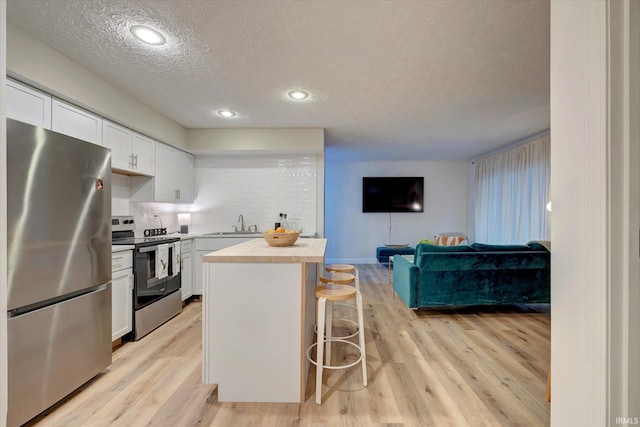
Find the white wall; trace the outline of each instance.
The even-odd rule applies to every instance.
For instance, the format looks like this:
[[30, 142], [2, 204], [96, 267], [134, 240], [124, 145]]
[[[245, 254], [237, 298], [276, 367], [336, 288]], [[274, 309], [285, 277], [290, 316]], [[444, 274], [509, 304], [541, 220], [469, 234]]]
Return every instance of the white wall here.
[[188, 149], [192, 152], [198, 154], [216, 154], [231, 153], [240, 154], [273, 152], [288, 153], [324, 153], [324, 128], [253, 128], [249, 129], [239, 128], [231, 129], [187, 129]]
[[7, 72], [10, 76], [35, 86], [56, 96], [137, 131], [182, 149], [186, 149], [186, 129], [177, 123], [135, 99], [123, 91], [94, 74], [92, 72], [13, 25], [7, 24]]
[[[375, 258], [376, 248], [387, 243], [416, 245], [418, 241], [427, 238], [431, 239], [440, 232], [457, 231], [468, 233], [468, 162], [406, 161], [346, 161], [328, 160], [326, 165], [325, 190], [325, 235], [328, 239], [326, 262], [371, 263], [378, 262]], [[362, 213], [362, 180], [363, 176], [423, 176], [425, 204], [424, 213]], [[391, 237], [389, 237], [389, 227], [391, 217]]]
[[640, 417], [640, 332], [637, 327], [640, 323], [640, 252], [638, 245], [638, 231], [640, 226], [640, 121], [640, 47], [640, 1], [612, 1], [609, 10], [610, 22], [616, 22], [609, 31], [610, 79], [610, 148], [609, 152], [611, 216], [609, 242], [609, 269], [610, 273], [608, 339], [610, 347], [608, 363], [610, 382], [608, 401], [609, 422], [613, 424], [618, 417]]
[[[577, 2], [555, 1], [551, 3], [551, 135], [554, 142], [551, 146], [551, 198], [553, 205], [551, 220], [551, 238], [553, 249], [551, 253], [551, 318], [551, 357], [552, 385], [551, 426], [606, 426], [606, 338], [601, 324], [606, 321], [606, 278], [603, 273], [606, 266], [606, 256], [603, 215], [606, 208], [606, 175], [602, 169], [606, 166], [606, 137], [597, 122], [605, 123], [604, 111], [606, 99], [600, 91], [604, 82], [601, 70], [605, 53], [604, 40], [589, 40], [590, 13], [600, 8], [605, 17], [606, 6], [604, 2]], [[590, 102], [589, 86], [591, 86], [600, 102]], [[589, 64], [589, 58], [601, 57], [601, 63]], [[601, 201], [594, 206], [594, 198]]]
[[7, 207], [6, 190], [7, 186], [6, 165], [6, 123], [5, 116], [6, 52], [6, 1], [0, 1], [0, 314], [0, 360], [0, 425], [6, 425], [7, 405], [7, 320], [5, 314], [7, 307], [7, 260], [6, 219]]

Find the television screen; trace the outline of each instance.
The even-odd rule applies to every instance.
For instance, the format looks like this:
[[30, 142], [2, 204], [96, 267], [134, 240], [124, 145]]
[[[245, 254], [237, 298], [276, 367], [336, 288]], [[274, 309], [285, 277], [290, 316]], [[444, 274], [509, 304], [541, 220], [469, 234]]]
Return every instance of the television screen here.
[[424, 181], [424, 177], [363, 177], [363, 212], [424, 212], [424, 207], [423, 199]]

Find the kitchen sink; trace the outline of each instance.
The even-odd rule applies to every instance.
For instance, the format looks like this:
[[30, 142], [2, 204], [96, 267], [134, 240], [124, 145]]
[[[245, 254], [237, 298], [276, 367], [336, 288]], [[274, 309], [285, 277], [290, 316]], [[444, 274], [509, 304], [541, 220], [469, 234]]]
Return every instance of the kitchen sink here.
[[220, 231], [222, 232], [218, 232], [206, 233], [202, 235], [205, 236], [219, 236], [232, 237], [236, 236], [241, 237], [251, 237], [253, 236], [258, 237], [262, 237], [264, 233], [252, 231], [251, 232], [247, 231], [230, 231], [228, 232], [224, 231]]

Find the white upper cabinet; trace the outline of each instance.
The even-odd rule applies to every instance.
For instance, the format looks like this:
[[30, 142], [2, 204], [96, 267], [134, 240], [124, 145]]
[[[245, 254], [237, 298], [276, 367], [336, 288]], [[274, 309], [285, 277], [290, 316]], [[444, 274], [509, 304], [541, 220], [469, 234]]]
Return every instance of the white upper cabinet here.
[[114, 123], [104, 120], [103, 121], [103, 134], [102, 136], [103, 146], [111, 149], [112, 153], [111, 163], [112, 169], [121, 170], [128, 170], [132, 165], [132, 160], [130, 150], [132, 135], [132, 131]]
[[194, 176], [192, 155], [160, 142], [155, 143], [155, 174], [153, 179], [133, 177], [130, 182], [131, 186], [131, 201], [182, 203], [192, 203], [194, 198], [193, 181]]
[[173, 202], [179, 201], [178, 188], [178, 184], [176, 181], [176, 164], [177, 156], [175, 150], [168, 146], [163, 144], [156, 144], [156, 164], [155, 197], [154, 201]]
[[20, 83], [7, 79], [6, 88], [6, 117], [48, 129], [51, 129], [51, 96], [45, 93], [36, 90]]
[[102, 143], [106, 147], [112, 149], [112, 169], [121, 172], [140, 175], [147, 175], [151, 176], [154, 174], [155, 156], [155, 141], [149, 138], [117, 124], [104, 120], [103, 125]]
[[194, 160], [193, 155], [177, 150], [176, 175], [178, 186], [178, 193], [180, 202], [187, 202], [192, 203], [194, 200]]
[[51, 129], [57, 132], [99, 145], [102, 145], [102, 118], [58, 99], [52, 98]]
[[133, 132], [132, 137], [132, 151], [131, 151], [134, 162], [135, 172], [146, 175], [152, 176], [155, 172], [155, 148], [156, 142], [152, 139], [140, 134]]
[[156, 143], [156, 201], [183, 203], [193, 203], [193, 156], [165, 144]]

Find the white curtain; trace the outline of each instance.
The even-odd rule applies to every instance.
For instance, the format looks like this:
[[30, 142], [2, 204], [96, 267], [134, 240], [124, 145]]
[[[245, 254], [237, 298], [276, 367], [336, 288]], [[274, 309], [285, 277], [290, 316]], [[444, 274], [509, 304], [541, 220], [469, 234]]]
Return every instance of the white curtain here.
[[531, 240], [549, 240], [548, 212], [545, 207], [549, 200], [550, 160], [550, 135], [548, 133], [523, 144], [486, 156], [475, 161], [476, 206], [475, 211], [475, 238], [476, 242], [499, 244], [521, 244]]

